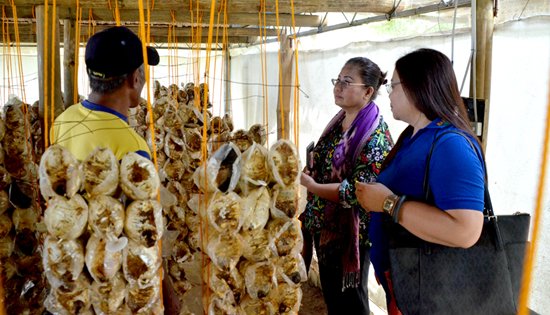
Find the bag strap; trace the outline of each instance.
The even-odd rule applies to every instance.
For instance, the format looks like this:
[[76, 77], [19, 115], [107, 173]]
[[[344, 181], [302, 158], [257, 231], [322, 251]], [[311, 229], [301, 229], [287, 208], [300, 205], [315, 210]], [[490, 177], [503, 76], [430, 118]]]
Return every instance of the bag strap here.
[[430, 160], [436, 144], [438, 140], [447, 134], [454, 133], [460, 135], [466, 139], [482, 163], [484, 170], [484, 209], [483, 213], [491, 218], [495, 218], [491, 200], [490, 195], [488, 190], [487, 177], [487, 173], [485, 161], [476, 148], [470, 138], [461, 131], [453, 130], [449, 130], [437, 135], [434, 139], [432, 144], [427, 158], [424, 178], [423, 185], [423, 189], [425, 193], [425, 200], [429, 200], [430, 191], [429, 184], [429, 178]]

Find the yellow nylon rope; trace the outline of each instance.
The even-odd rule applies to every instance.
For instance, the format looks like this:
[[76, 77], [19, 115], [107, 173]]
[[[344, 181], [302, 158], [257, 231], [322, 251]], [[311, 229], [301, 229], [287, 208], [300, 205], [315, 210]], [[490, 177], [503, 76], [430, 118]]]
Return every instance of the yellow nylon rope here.
[[[226, 55], [228, 52], [228, 27], [227, 6], [227, 1], [224, 1], [224, 8], [223, 6], [224, 14], [224, 24], [223, 22], [224, 28], [223, 36], [222, 65], [222, 70], [225, 64], [227, 73], [226, 77], [230, 78], [230, 63], [226, 63]], [[229, 91], [226, 91], [226, 107], [227, 109], [227, 105], [230, 101], [227, 96], [228, 94], [231, 95], [230, 91], [231, 87], [230, 83], [228, 86]], [[220, 92], [220, 96], [221, 98], [221, 94]]]
[[[2, 45], [3, 55], [2, 53], [3, 61], [2, 65], [3, 67], [3, 73], [6, 74], [6, 61], [7, 57], [6, 48], [7, 48], [6, 37], [5, 24], [7, 21], [5, 18], [5, 8], [6, 7], [2, 6], [2, 35], [2, 39], [3, 47]], [[8, 76], [4, 74], [3, 79], [3, 89], [4, 95], [9, 94], [9, 92], [6, 92], [8, 86], [6, 82]], [[4, 104], [5, 103], [7, 99], [2, 99], [2, 104]]]
[[21, 53], [21, 49], [19, 33], [18, 24], [17, 12], [14, 0], [11, 1], [11, 2], [13, 18], [14, 18], [14, 28], [16, 45], [18, 61], [19, 77], [19, 78], [21, 89], [22, 100], [25, 105], [26, 103], [26, 97], [24, 79], [23, 65]]
[[48, 107], [49, 98], [48, 87], [49, 78], [48, 75], [48, 50], [47, 46], [48, 40], [48, 7], [49, 5], [48, 0], [45, 0], [44, 7], [44, 30], [43, 47], [44, 51], [43, 74], [43, 98], [44, 132], [44, 149], [47, 149], [49, 145], [49, 130]]
[[195, 99], [194, 104], [197, 109], [200, 109], [200, 91], [199, 87], [200, 77], [200, 48], [202, 37], [202, 29], [201, 25], [202, 21], [202, 15], [200, 9], [200, 3], [201, 2], [197, 1], [196, 8], [196, 32], [194, 37], [195, 39], [193, 47], [193, 63], [194, 69], [193, 74], [194, 78], [193, 80], [195, 83], [194, 87], [194, 91]]
[[294, 0], [290, 0], [291, 6], [292, 33], [294, 34], [293, 40], [294, 44], [295, 69], [295, 80], [293, 88], [294, 104], [293, 111], [294, 109], [294, 122], [293, 126], [294, 132], [294, 141], [297, 147], [299, 147], [299, 96], [298, 92], [299, 86], [298, 49], [298, 43], [296, 35], [295, 11], [294, 8]]
[[50, 95], [51, 107], [50, 109], [51, 113], [50, 121], [53, 127], [55, 117], [55, 72], [56, 68], [55, 57], [56, 57], [55, 52], [55, 46], [57, 38], [56, 35], [56, 29], [57, 19], [56, 6], [57, 8], [56, 1], [58, 0], [53, 0], [52, 18], [51, 51], [51, 80], [50, 84], [51, 90], [51, 97]]
[[[145, 77], [147, 89], [147, 107], [148, 113], [150, 113], [152, 118], [152, 109], [150, 99], [150, 93], [149, 70], [146, 45], [147, 47], [147, 37], [145, 27], [145, 22], [144, 11], [143, 0], [138, 0], [139, 14], [140, 21], [139, 28], [139, 34], [142, 41], [142, 51], [144, 63]], [[152, 150], [154, 163], [158, 172], [157, 157], [156, 152], [157, 150], [155, 141], [152, 141]], [[152, 135], [152, 139], [155, 139], [155, 135], [154, 124], [151, 119], [149, 122], [149, 126]]]
[[[281, 127], [281, 136], [284, 140], [286, 137], [284, 121], [284, 110], [282, 78], [282, 69], [281, 51], [279, 48], [278, 53], [279, 78], [279, 93], [280, 111], [281, 117], [280, 121]], [[276, 7], [276, 16], [277, 34], [277, 38], [280, 45], [281, 43], [280, 32], [279, 9], [279, 4], [278, 0], [275, 1]]]
[[7, 20], [6, 25], [7, 37], [9, 46], [8, 49], [8, 72], [9, 78], [8, 80], [10, 88], [10, 93], [15, 94], [17, 94], [16, 93], [13, 81], [12, 83], [12, 78], [14, 78], [14, 72], [13, 67], [14, 69], [12, 58], [12, 52], [11, 47], [12, 43], [12, 39], [9, 32], [10, 32], [9, 22]]
[[[6, 314], [5, 305], [5, 299], [4, 280], [3, 273], [4, 268], [1, 264], [0, 266], [0, 315], [4, 315]], [[6, 32], [5, 31], [5, 23], [7, 23], [7, 19], [5, 17], [5, 8], [6, 7], [2, 6], [2, 23], [3, 41], [4, 45], [3, 48], [5, 51], [6, 45], [5, 40], [4, 42]], [[3, 65], [5, 65], [5, 62], [6, 56], [4, 52], [4, 60]], [[4, 74], [4, 78], [6, 77]]]
[[[219, 42], [220, 19], [220, 18], [222, 14], [222, 10], [225, 4], [225, 0], [222, 0], [220, 4], [220, 8], [221, 9], [217, 10], [216, 29], [215, 40], [216, 46]], [[213, 72], [214, 74], [212, 82], [212, 91], [216, 91], [216, 82], [215, 78], [217, 77], [216, 73], [217, 67], [217, 62], [214, 62], [214, 70]], [[220, 101], [218, 105], [218, 112], [221, 113], [221, 108], [222, 104], [220, 99]], [[218, 126], [216, 127], [221, 127], [221, 121], [220, 121]], [[222, 77], [221, 75], [220, 73], [220, 77]], [[222, 32], [223, 34], [223, 29]]]
[[170, 85], [172, 82], [172, 73], [171, 75], [172, 70], [171, 63], [172, 63], [171, 52], [171, 41], [172, 31], [173, 25], [172, 24], [168, 26], [167, 44], [168, 56], [167, 61], [168, 59], [168, 80]]
[[76, 0], [76, 7], [75, 30], [75, 42], [74, 61], [75, 63], [73, 71], [74, 72], [73, 77], [74, 78], [73, 83], [73, 104], [77, 103], [79, 99], [78, 88], [78, 79], [79, 55], [80, 43], [81, 25], [82, 9], [80, 6], [79, 0]]
[[175, 67], [174, 71], [176, 75], [176, 85], [180, 84], [179, 83], [179, 73], [178, 68], [179, 68], [178, 45], [178, 31], [176, 18], [175, 11], [174, 13], [174, 29], [172, 34], [174, 37], [173, 44], [174, 42], [174, 63]]
[[[14, 0], [12, 0], [12, 13], [14, 20], [14, 28], [18, 61], [19, 76], [21, 88], [21, 92], [23, 104], [24, 114], [27, 119], [24, 120], [25, 126], [24, 125], [25, 130], [30, 130], [29, 111], [26, 100], [24, 80], [24, 75], [22, 63], [21, 48], [18, 25], [17, 12]], [[28, 152], [31, 152], [31, 154], [25, 156], [25, 160], [26, 164], [32, 163], [35, 159], [35, 153], [30, 139], [26, 139], [25, 142]], [[32, 186], [35, 192], [39, 191], [38, 183], [33, 181]], [[36, 199], [37, 204], [40, 202], [38, 196]]]
[[[176, 59], [175, 54], [177, 50], [175, 43], [176, 33], [175, 35], [176, 28], [176, 24], [175, 13], [172, 9], [170, 12], [171, 16], [171, 23], [169, 26], [168, 43], [169, 59], [168, 57], [169, 63], [169, 82], [173, 84], [178, 84], [178, 80], [175, 69], [177, 68], [177, 63]], [[177, 95], [173, 95], [174, 99], [177, 99]]]
[[[210, 15], [209, 21], [208, 36], [208, 40], [206, 48], [206, 58], [204, 76], [204, 99], [202, 99], [203, 111], [203, 121], [208, 122], [207, 107], [208, 103], [209, 87], [208, 82], [210, 66], [211, 52], [214, 25], [214, 21], [216, 4], [216, 0], [211, 0]], [[201, 147], [202, 151], [203, 159], [206, 160], [207, 158], [207, 133], [208, 129], [207, 122], [203, 125], [203, 134]]]
[[549, 86], [547, 104], [546, 119], [542, 157], [541, 170], [539, 175], [537, 195], [536, 205], [534, 213], [533, 224], [533, 229], [530, 248], [527, 250], [526, 254], [519, 300], [519, 307], [518, 314], [525, 315], [529, 314], [528, 305], [532, 272], [534, 265], [534, 261], [539, 233], [543, 212], [544, 195], [545, 187], [545, 181], [549, 159], [550, 133], [550, 83]]
[[119, 7], [118, 4], [118, 0], [115, 0], [115, 18], [116, 24], [117, 26], [121, 26], [120, 15]]
[[[144, 63], [145, 77], [147, 92], [147, 108], [148, 114], [152, 116], [151, 95], [150, 91], [149, 68], [146, 48], [147, 44], [148, 34], [146, 34], [145, 25], [145, 18], [144, 13], [143, 0], [138, 0], [139, 14], [140, 21], [139, 26], [139, 33], [142, 40], [142, 51]], [[153, 161], [156, 169], [158, 172], [157, 150], [155, 141], [152, 141], [152, 147]], [[152, 139], [155, 139], [155, 133], [153, 120], [151, 119], [148, 126], [151, 131], [151, 135]], [[160, 298], [160, 303], [163, 304], [163, 296], [162, 285], [159, 286]], [[158, 242], [158, 250], [159, 254], [162, 253], [162, 242], [160, 239]], [[148, 19], [150, 19], [149, 11], [149, 3], [147, 0]], [[163, 269], [159, 267], [159, 275], [162, 275]], [[160, 201], [160, 193], [157, 193], [157, 201]], [[150, 25], [150, 20], [146, 21]], [[148, 29], [149, 35], [150, 33], [150, 29]]]
[[[11, 61], [11, 52], [10, 45], [11, 47], [11, 42], [9, 34], [9, 26], [7, 18], [5, 12], [5, 8], [6, 7], [2, 6], [3, 17], [2, 28], [3, 32], [4, 50], [4, 73], [8, 74], [4, 76], [4, 85], [7, 86], [7, 93], [8, 95], [13, 93], [11, 81], [12, 72]], [[7, 81], [7, 85], [6, 84], [6, 79]]]
[[[260, 56], [262, 72], [262, 81], [263, 103], [263, 123], [267, 132], [269, 123], [269, 104], [268, 93], [267, 70], [267, 63], [266, 38], [266, 7], [265, 0], [261, 0], [261, 9], [259, 13], [260, 27]], [[266, 135], [266, 143], [269, 143], [268, 132]]]

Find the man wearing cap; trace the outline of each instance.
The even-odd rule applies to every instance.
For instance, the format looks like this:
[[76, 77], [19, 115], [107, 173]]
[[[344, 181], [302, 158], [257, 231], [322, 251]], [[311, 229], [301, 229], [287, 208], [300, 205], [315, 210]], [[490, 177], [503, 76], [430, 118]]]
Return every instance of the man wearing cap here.
[[[85, 59], [91, 90], [88, 99], [69, 107], [55, 119], [50, 138], [52, 144], [59, 144], [67, 148], [78, 160], [83, 161], [96, 147], [106, 147], [111, 149], [119, 161], [128, 152], [135, 152], [150, 159], [151, 155], [146, 141], [133, 130], [128, 124], [129, 109], [139, 105], [140, 95], [145, 84], [144, 67], [144, 61], [141, 41], [132, 31], [125, 27], [113, 27], [94, 34], [88, 41], [85, 54]], [[179, 302], [168, 276], [164, 276], [162, 284], [165, 314], [179, 314]], [[147, 63], [152, 66], [159, 64], [159, 55], [155, 48], [147, 47]]]
[[[129, 108], [136, 107], [139, 103], [141, 93], [145, 83], [144, 70], [143, 66], [144, 62], [141, 41], [132, 31], [125, 27], [113, 27], [97, 33], [90, 37], [86, 47], [85, 58], [90, 85], [92, 91], [86, 100], [71, 106], [56, 118], [51, 136], [51, 144], [59, 144], [67, 148], [81, 161], [97, 147], [107, 147], [111, 149], [119, 160], [128, 152], [133, 151], [148, 158], [152, 157], [147, 144], [128, 124]], [[157, 65], [159, 61], [159, 56], [155, 48], [147, 46], [147, 60], [149, 65]]]

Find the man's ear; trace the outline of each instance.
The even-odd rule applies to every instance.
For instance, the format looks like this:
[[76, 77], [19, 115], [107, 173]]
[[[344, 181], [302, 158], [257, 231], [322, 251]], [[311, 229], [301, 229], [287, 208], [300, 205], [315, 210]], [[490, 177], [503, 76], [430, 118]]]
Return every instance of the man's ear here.
[[139, 68], [129, 74], [127, 79], [130, 86], [130, 87], [135, 88], [140, 87], [138, 86], [142, 83], [141, 80], [140, 74], [139, 72]]

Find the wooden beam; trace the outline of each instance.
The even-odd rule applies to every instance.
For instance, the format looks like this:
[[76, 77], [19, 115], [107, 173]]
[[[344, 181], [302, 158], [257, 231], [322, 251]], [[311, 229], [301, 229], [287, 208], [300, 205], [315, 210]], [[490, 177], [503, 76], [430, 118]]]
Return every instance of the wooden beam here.
[[[151, 23], [172, 23], [174, 17], [176, 23], [186, 26], [195, 25], [199, 24], [203, 26], [208, 26], [208, 12], [200, 12], [192, 15], [188, 10], [181, 10], [181, 4], [176, 10], [158, 9], [151, 11]], [[82, 20], [87, 23], [90, 19], [96, 22], [109, 22], [114, 24], [115, 21], [114, 12], [105, 7], [93, 8], [91, 16], [88, 9], [83, 7]], [[227, 24], [234, 25], [260, 25], [258, 13], [236, 13], [228, 13]], [[320, 16], [314, 15], [295, 15], [295, 27], [316, 27], [320, 26], [322, 20]], [[122, 22], [135, 22], [139, 21], [139, 10], [129, 8], [119, 10]], [[76, 15], [76, 9], [72, 5], [68, 7], [58, 6], [58, 14], [61, 19], [75, 19]], [[17, 7], [17, 17], [23, 19], [33, 19], [34, 15], [32, 11], [34, 7], [27, 5], [22, 5]], [[284, 27], [292, 26], [292, 15], [287, 13], [281, 13], [279, 16], [279, 26]], [[274, 13], [266, 14], [265, 25], [272, 26], [277, 26], [277, 18]], [[6, 16], [10, 18], [12, 17], [11, 7], [6, 7]], [[223, 22], [223, 15], [219, 20]], [[1, 3], [6, 0], [0, 0]]]
[[63, 100], [65, 108], [77, 102], [78, 96], [74, 94], [75, 89], [74, 86], [78, 81], [75, 77], [75, 44], [76, 40], [75, 31], [75, 22], [70, 20], [65, 20], [63, 26], [64, 30], [64, 34], [63, 38], [64, 42], [64, 52], [63, 50], [64, 58], [63, 66], [64, 72], [64, 90], [63, 88], [64, 96]]
[[225, 99], [224, 104], [224, 112], [232, 116], [231, 88], [231, 66], [230, 68], [231, 62], [231, 57], [230, 50], [228, 45], [223, 45], [223, 72], [225, 81], [224, 88]]
[[[234, 37], [255, 37], [260, 36], [260, 28], [241, 28], [233, 27], [227, 29], [227, 36]], [[89, 33], [94, 33], [113, 26], [115, 25], [96, 25], [91, 28], [86, 24], [82, 25], [80, 29], [83, 38], [87, 38]], [[36, 34], [36, 27], [34, 24], [27, 23], [21, 24], [18, 26], [20, 36], [32, 35]], [[151, 37], [167, 37], [168, 33], [168, 26], [160, 26], [156, 25], [151, 27]], [[187, 26], [183, 27], [174, 27], [175, 36], [184, 36], [191, 37], [193, 29]], [[269, 37], [273, 37], [277, 36], [277, 30], [273, 29], [266, 29], [261, 32], [267, 35]], [[138, 25], [127, 25], [131, 30], [138, 34]], [[205, 37], [209, 36], [207, 30], [203, 29], [200, 36]], [[218, 29], [218, 36], [221, 40], [223, 33], [223, 28]], [[10, 24], [10, 36], [14, 36], [14, 29]], [[72, 20], [64, 20], [64, 23], [73, 23]]]
[[277, 139], [290, 139], [290, 119], [289, 121], [292, 79], [293, 57], [293, 50], [291, 46], [292, 39], [288, 38], [286, 34], [282, 34], [281, 39], [279, 54], [281, 68], [279, 70], [279, 89], [277, 107]]
[[[323, 0], [300, 0], [291, 2], [291, 0], [280, 0], [278, 4], [279, 13], [292, 13], [292, 6], [295, 13], [314, 12], [363, 12], [384, 13], [388, 12], [393, 8], [394, 0], [347, 0], [343, 1]], [[211, 4], [211, 0], [203, 0], [193, 1], [193, 6], [191, 7], [188, 2], [183, 2], [180, 0], [163, 0], [161, 1], [155, 1], [153, 11], [160, 10], [194, 11], [200, 10], [204, 12], [210, 12]], [[227, 6], [227, 13], [251, 13], [256, 14], [261, 11], [260, 1], [254, 0], [229, 0]], [[81, 7], [87, 10], [88, 8], [97, 9], [115, 8], [114, 0], [79, 0]], [[138, 0], [119, 0], [118, 5], [121, 11], [129, 9], [138, 10]], [[15, 6], [36, 6], [44, 4], [44, 0], [15, 0]], [[57, 0], [56, 2], [59, 7], [75, 7], [75, 0]], [[275, 13], [277, 9], [275, 1], [266, 1], [264, 11]], [[0, 5], [11, 6], [10, 0], [0, 0]], [[221, 1], [216, 1], [216, 6], [215, 10], [221, 10]]]
[[[477, 50], [475, 62], [476, 69], [475, 78], [476, 98], [485, 100], [484, 119], [482, 127], [482, 142], [484, 147], [486, 146], [488, 129], [490, 102], [491, 80], [492, 58], [492, 46], [494, 26], [493, 8], [493, 0], [478, 0], [476, 3], [476, 44]], [[472, 98], [473, 96], [473, 91], [469, 91]]]
[[[258, 42], [259, 36], [229, 36], [226, 41], [230, 44], [252, 44]], [[20, 43], [37, 43], [38, 34], [21, 34], [20, 37]], [[196, 38], [192, 38], [191, 36], [176, 36], [177, 43], [182, 44], [190, 44], [194, 42], [197, 42]], [[162, 36], [152, 36], [150, 40], [154, 43], [169, 43], [167, 35]], [[206, 35], [201, 37], [200, 44], [206, 44], [207, 42]], [[87, 34], [81, 36], [82, 41], [81, 44], [84, 45], [87, 38]], [[218, 41], [212, 43], [221, 43], [223, 37], [219, 36]], [[174, 38], [170, 38], [170, 42], [174, 42]]]

